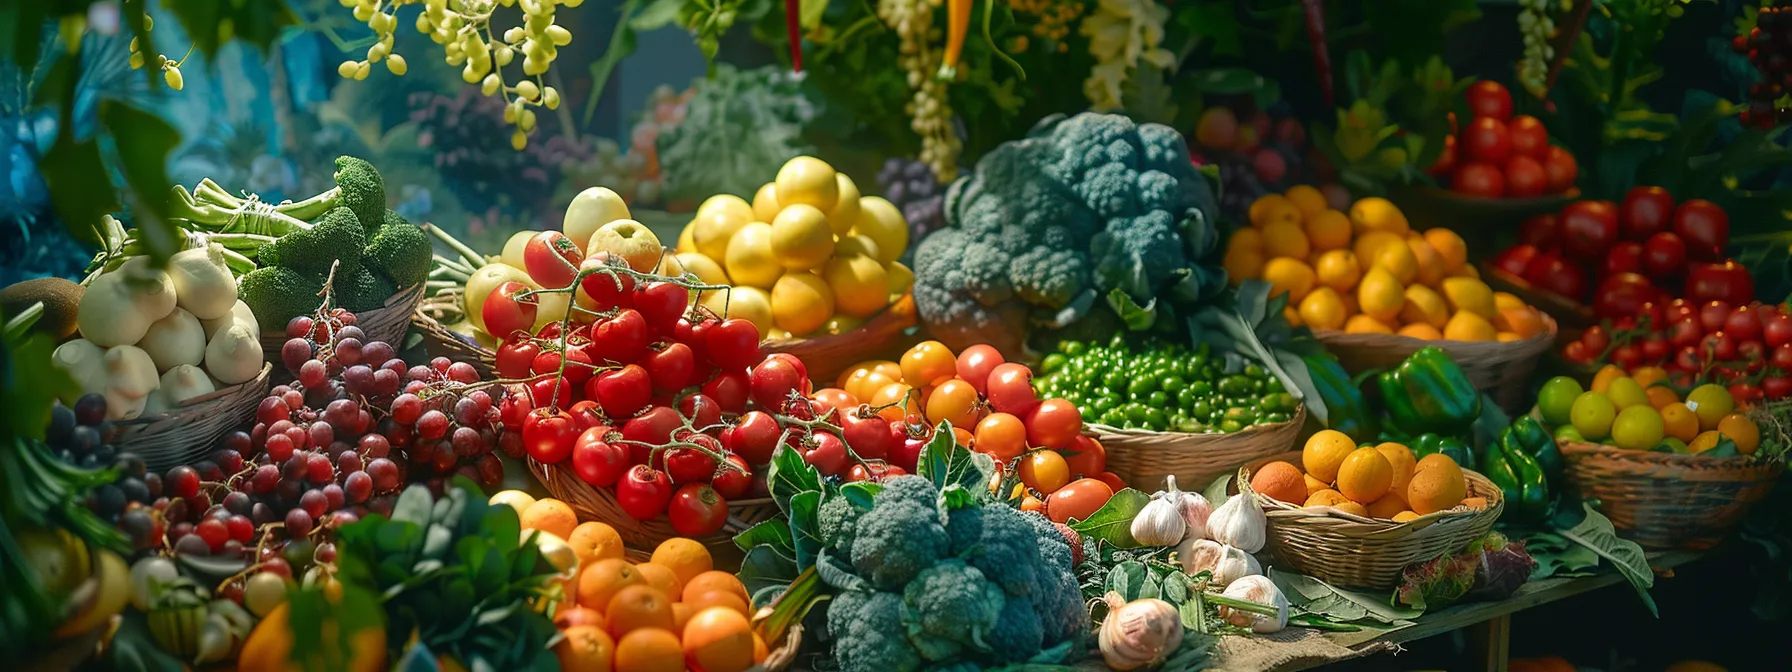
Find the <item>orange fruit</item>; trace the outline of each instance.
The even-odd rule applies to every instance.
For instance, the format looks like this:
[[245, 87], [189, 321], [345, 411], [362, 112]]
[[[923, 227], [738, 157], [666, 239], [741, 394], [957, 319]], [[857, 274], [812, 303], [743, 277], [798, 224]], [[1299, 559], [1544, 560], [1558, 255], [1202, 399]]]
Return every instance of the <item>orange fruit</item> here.
[[1408, 486], [1406, 496], [1407, 501], [1415, 513], [1423, 515], [1453, 508], [1458, 505], [1466, 494], [1466, 482], [1461, 470], [1452, 459], [1441, 454], [1432, 454], [1420, 461]]
[[754, 651], [754, 663], [757, 664], [763, 663], [769, 656], [769, 650], [766, 644], [759, 634], [756, 631], [753, 635]]
[[1492, 322], [1495, 327], [1501, 331], [1512, 332], [1522, 340], [1531, 338], [1543, 333], [1546, 328], [1540, 314], [1534, 309], [1527, 307], [1518, 309], [1504, 308], [1499, 308]]
[[565, 603], [558, 608], [554, 615], [554, 623], [557, 628], [563, 630], [579, 626], [594, 626], [600, 629], [606, 628], [607, 622], [602, 613], [594, 609]]
[[1371, 317], [1383, 324], [1391, 324], [1399, 315], [1406, 302], [1403, 283], [1385, 268], [1378, 266], [1370, 266], [1357, 287], [1356, 295], [1361, 313]]
[[1227, 251], [1246, 251], [1264, 253], [1265, 243], [1262, 232], [1254, 228], [1247, 228], [1234, 231], [1227, 241]]
[[1502, 343], [1515, 342], [1526, 340], [1525, 338], [1516, 333], [1507, 331], [1497, 331], [1495, 335], [1495, 341]]
[[1308, 217], [1305, 222], [1305, 229], [1310, 243], [1314, 249], [1323, 251], [1348, 250], [1352, 236], [1351, 226], [1347, 216], [1336, 210], [1329, 209]]
[[674, 621], [674, 625], [671, 631], [675, 634], [682, 634], [684, 627], [697, 610], [690, 604], [683, 602], [675, 602], [672, 606]]
[[[1650, 405], [1658, 409], [1663, 409], [1671, 405], [1684, 405], [1680, 400], [1677, 393], [1670, 387], [1663, 385], [1650, 385], [1645, 387], [1645, 393], [1649, 401]], [[1696, 419], [1696, 414], [1692, 417]]]
[[1416, 278], [1420, 284], [1435, 285], [1441, 281], [1447, 271], [1440, 253], [1421, 237], [1415, 236], [1407, 238], [1407, 246], [1417, 263]]
[[[1699, 423], [1696, 414], [1682, 403], [1669, 403], [1657, 408], [1664, 423], [1664, 435], [1689, 443], [1699, 436]], [[1649, 390], [1668, 389], [1664, 387], [1656, 386]]]
[[621, 637], [634, 630], [645, 628], [660, 628], [670, 630], [674, 625], [671, 600], [660, 590], [643, 584], [625, 587], [616, 592], [609, 601], [605, 613], [608, 623], [607, 631], [614, 637]]
[[736, 595], [744, 602], [750, 602], [750, 596], [741, 581], [732, 574], [725, 571], [711, 570], [702, 573], [685, 582], [682, 597], [683, 601], [690, 601], [694, 598], [709, 592], [716, 591], [730, 593]]
[[1298, 312], [1296, 306], [1290, 305], [1283, 308], [1283, 316], [1290, 326], [1303, 326]]
[[1266, 262], [1262, 250], [1236, 249], [1227, 251], [1222, 260], [1222, 266], [1227, 273], [1230, 281], [1235, 285], [1246, 279], [1254, 279], [1262, 277]]
[[688, 586], [691, 579], [699, 574], [712, 570], [714, 566], [711, 554], [701, 543], [687, 538], [675, 537], [664, 541], [654, 550], [650, 558], [650, 562], [664, 566], [672, 570], [682, 584]]
[[[290, 619], [290, 604], [283, 603], [275, 608], [252, 629], [237, 659], [237, 669], [277, 672], [297, 672], [305, 668], [292, 661], [293, 635]], [[358, 631], [351, 639], [347, 653], [342, 651], [336, 637], [324, 639], [326, 652], [346, 658], [346, 672], [374, 672], [388, 669], [386, 654], [387, 631], [382, 627], [372, 627]], [[338, 624], [328, 620], [323, 626], [334, 630]]]
[[1488, 501], [1485, 497], [1475, 496], [1473, 497], [1467, 497], [1461, 500], [1461, 505], [1465, 506], [1471, 509], [1478, 510], [1485, 510], [1489, 505]]
[[534, 529], [550, 533], [561, 539], [568, 539], [579, 524], [576, 515], [568, 504], [556, 499], [544, 498], [529, 506], [518, 519], [523, 529]]
[[685, 663], [693, 669], [703, 672], [742, 672], [753, 665], [754, 652], [753, 635], [748, 619], [743, 615], [725, 607], [711, 607], [695, 614], [685, 628], [682, 637], [682, 647]]
[[1385, 519], [1391, 519], [1397, 514], [1410, 508], [1403, 496], [1397, 491], [1391, 491], [1366, 507], [1370, 517]]
[[1284, 222], [1299, 225], [1302, 216], [1299, 209], [1285, 197], [1279, 194], [1268, 194], [1258, 199], [1251, 205], [1247, 214], [1252, 224], [1259, 228], [1264, 228], [1273, 223], [1280, 223]]
[[1257, 492], [1282, 502], [1293, 503], [1307, 501], [1307, 488], [1304, 477], [1294, 465], [1284, 461], [1275, 461], [1263, 465], [1251, 478], [1251, 488]]
[[1335, 249], [1319, 253], [1314, 262], [1317, 281], [1322, 285], [1341, 292], [1351, 292], [1361, 278], [1362, 271], [1358, 258], [1348, 249]]
[[1399, 312], [1399, 319], [1408, 324], [1423, 324], [1440, 329], [1446, 325], [1450, 317], [1449, 307], [1442, 296], [1428, 286], [1417, 284], [1405, 286], [1403, 293], [1404, 301]]
[[1449, 302], [1452, 308], [1459, 312], [1470, 312], [1486, 320], [1492, 320], [1497, 311], [1491, 288], [1478, 279], [1454, 277], [1444, 279], [1441, 283], [1441, 293]]
[[1391, 520], [1398, 523], [1406, 522], [1417, 519], [1420, 515], [1415, 512], [1409, 510], [1397, 513], [1391, 517]]
[[1446, 340], [1462, 341], [1493, 341], [1496, 337], [1496, 332], [1493, 326], [1483, 317], [1475, 313], [1460, 309], [1445, 325], [1443, 329], [1443, 335]]
[[1278, 257], [1270, 259], [1265, 263], [1262, 273], [1263, 279], [1271, 284], [1270, 295], [1288, 294], [1290, 303], [1299, 302], [1311, 291], [1316, 282], [1316, 276], [1312, 268], [1308, 266], [1304, 260]]
[[577, 555], [582, 565], [608, 558], [623, 558], [623, 543], [617, 531], [609, 525], [602, 522], [592, 521], [579, 524], [566, 539], [568, 544]]
[[[1283, 195], [1292, 203], [1305, 219], [1309, 220], [1329, 209], [1325, 196], [1316, 188], [1310, 185], [1296, 185], [1286, 190]], [[1348, 228], [1348, 220], [1345, 224]]]
[[736, 611], [744, 615], [749, 615], [749, 604], [733, 592], [716, 590], [707, 592], [694, 598], [687, 599], [682, 603], [687, 605], [696, 613], [710, 607], [725, 607]]
[[1334, 430], [1321, 430], [1308, 439], [1303, 446], [1301, 460], [1307, 473], [1323, 485], [1335, 482], [1339, 470], [1346, 457], [1357, 448], [1356, 444], [1347, 434]]
[[1615, 365], [1608, 364], [1597, 371], [1591, 382], [1589, 391], [1600, 392], [1606, 392], [1612, 381], [1626, 376], [1625, 370]]
[[1330, 484], [1324, 482], [1308, 474], [1303, 474], [1304, 483], [1305, 483], [1308, 497], [1320, 491], [1330, 489]]
[[1303, 324], [1317, 330], [1337, 330], [1343, 327], [1347, 318], [1345, 306], [1339, 293], [1330, 286], [1320, 286], [1309, 293], [1299, 304], [1298, 313]]
[[1375, 501], [1387, 493], [1393, 478], [1393, 469], [1387, 458], [1378, 450], [1371, 448], [1358, 448], [1349, 454], [1339, 468], [1337, 483], [1339, 492], [1354, 501], [1366, 504]]
[[1387, 232], [1376, 231], [1357, 235], [1350, 248], [1362, 266], [1366, 269], [1372, 266], [1377, 253], [1386, 246], [1402, 242], [1402, 238], [1398, 235]]
[[1368, 266], [1384, 268], [1393, 274], [1403, 285], [1412, 283], [1418, 278], [1419, 260], [1413, 253], [1411, 247], [1403, 241], [1394, 241], [1382, 245], [1367, 261]]
[[1668, 374], [1664, 368], [1656, 366], [1643, 366], [1630, 371], [1628, 375], [1640, 385], [1647, 388], [1658, 382], [1662, 382], [1668, 380]]
[[1392, 470], [1392, 477], [1390, 483], [1390, 495], [1404, 492], [1416, 468], [1416, 458], [1410, 449], [1403, 444], [1392, 442], [1384, 442], [1374, 447], [1388, 460]]
[[1403, 236], [1410, 230], [1410, 226], [1402, 211], [1389, 200], [1379, 197], [1368, 197], [1357, 201], [1349, 208], [1349, 216], [1355, 231], [1359, 236], [1366, 232], [1381, 231]]
[[1401, 327], [1396, 333], [1403, 336], [1425, 340], [1443, 340], [1443, 333], [1435, 327], [1428, 324], [1420, 323], [1410, 323]]
[[1738, 413], [1732, 413], [1723, 417], [1718, 423], [1717, 430], [1722, 435], [1731, 439], [1735, 444], [1738, 452], [1744, 454], [1753, 454], [1759, 445], [1760, 439], [1760, 433], [1756, 423], [1745, 415]]
[[1307, 259], [1311, 250], [1310, 242], [1298, 221], [1277, 220], [1265, 224], [1262, 228], [1265, 255], [1271, 258], [1286, 257], [1303, 260]]
[[600, 629], [592, 626], [577, 626], [562, 631], [563, 638], [554, 648], [554, 653], [563, 672], [611, 672], [614, 643], [610, 636]]
[[660, 590], [668, 596], [678, 596], [682, 594], [683, 586], [676, 574], [668, 567], [651, 562], [635, 564], [635, 569], [639, 572], [648, 585]]
[[1394, 333], [1393, 329], [1381, 321], [1366, 314], [1352, 315], [1346, 322], [1344, 332], [1352, 334], [1390, 334]]
[[1363, 505], [1353, 501], [1345, 500], [1332, 507], [1343, 513], [1347, 513], [1359, 516], [1370, 517], [1367, 508]]
[[657, 628], [645, 628], [632, 631], [617, 641], [614, 668], [617, 672], [684, 672], [686, 667], [680, 638], [668, 630]]
[[621, 558], [611, 558], [598, 561], [584, 568], [579, 574], [577, 587], [578, 603], [583, 606], [601, 611], [606, 610], [612, 597], [624, 588], [646, 584], [645, 580], [632, 564]]
[[1459, 235], [1449, 229], [1439, 228], [1433, 228], [1424, 232], [1423, 236], [1426, 241], [1439, 255], [1443, 263], [1445, 272], [1456, 270], [1463, 267], [1467, 259], [1466, 243]]
[[1314, 493], [1304, 500], [1302, 507], [1335, 507], [1351, 500], [1335, 490], [1329, 489], [1324, 489]]

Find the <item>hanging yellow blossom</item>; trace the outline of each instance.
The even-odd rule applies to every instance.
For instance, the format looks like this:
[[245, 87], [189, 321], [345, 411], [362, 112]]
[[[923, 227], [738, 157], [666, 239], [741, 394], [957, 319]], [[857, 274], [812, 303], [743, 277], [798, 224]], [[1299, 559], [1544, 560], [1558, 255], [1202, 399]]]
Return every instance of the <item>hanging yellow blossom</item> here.
[[1116, 110], [1122, 107], [1122, 86], [1137, 68], [1141, 61], [1165, 70], [1174, 66], [1174, 54], [1160, 46], [1165, 33], [1164, 26], [1170, 15], [1169, 9], [1152, 0], [1100, 0], [1097, 10], [1082, 22], [1079, 32], [1090, 39], [1089, 52], [1097, 61], [1084, 83], [1084, 91], [1093, 109], [1100, 111]]

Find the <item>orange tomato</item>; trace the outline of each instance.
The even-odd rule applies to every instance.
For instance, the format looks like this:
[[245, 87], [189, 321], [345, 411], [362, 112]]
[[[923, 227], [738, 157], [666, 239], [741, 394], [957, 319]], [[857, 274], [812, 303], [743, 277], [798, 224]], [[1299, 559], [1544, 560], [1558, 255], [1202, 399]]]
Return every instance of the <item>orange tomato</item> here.
[[912, 387], [920, 388], [941, 383], [956, 375], [956, 355], [946, 346], [938, 341], [930, 340], [916, 345], [903, 354], [899, 363], [902, 381]]
[[953, 378], [938, 385], [927, 398], [925, 408], [928, 421], [936, 425], [943, 421], [951, 422], [954, 427], [970, 428], [976, 426], [974, 415], [979, 398], [975, 389], [967, 382], [957, 378]]
[[1105, 471], [1095, 477], [1098, 480], [1108, 485], [1110, 489], [1116, 492], [1125, 489], [1127, 485], [1116, 473], [1109, 471]]
[[1072, 478], [1095, 477], [1106, 470], [1107, 462], [1105, 449], [1095, 438], [1079, 435], [1072, 442], [1071, 446], [1063, 452]]
[[1045, 505], [1043, 501], [1029, 494], [1023, 496], [1020, 508], [1023, 511], [1028, 511], [1045, 513]]
[[1004, 463], [1021, 455], [1026, 450], [1026, 427], [1019, 417], [1005, 413], [992, 413], [977, 424], [974, 439], [978, 450], [992, 456], [999, 463]]
[[1053, 493], [1068, 484], [1070, 479], [1070, 470], [1066, 461], [1058, 452], [1048, 449], [1040, 449], [1032, 452], [1023, 457], [1019, 463], [1018, 472], [1021, 482], [1037, 491], [1045, 493]]
[[970, 431], [956, 426], [952, 428], [955, 441], [958, 445], [971, 449], [974, 445], [974, 437]]
[[753, 635], [749, 622], [744, 615], [725, 607], [713, 607], [697, 612], [686, 625], [682, 637], [682, 648], [686, 664], [693, 669], [705, 672], [742, 672], [753, 665], [754, 654]]
[[885, 385], [873, 394], [869, 403], [873, 406], [888, 406], [879, 412], [879, 416], [888, 421], [902, 421], [908, 413], [920, 413], [919, 394], [912, 394], [913, 388], [902, 382], [893, 382]]
[[1111, 486], [1099, 479], [1085, 478], [1070, 483], [1048, 495], [1045, 507], [1046, 516], [1055, 522], [1064, 523], [1073, 518], [1080, 520], [1087, 518], [1102, 507], [1112, 496], [1114, 491]]

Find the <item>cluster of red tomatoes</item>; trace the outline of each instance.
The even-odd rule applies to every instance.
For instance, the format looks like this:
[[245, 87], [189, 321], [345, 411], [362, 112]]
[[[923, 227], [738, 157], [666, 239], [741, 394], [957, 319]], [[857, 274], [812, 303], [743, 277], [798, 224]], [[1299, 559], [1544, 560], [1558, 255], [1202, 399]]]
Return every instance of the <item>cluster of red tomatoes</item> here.
[[1578, 302], [1590, 301], [1597, 317], [1611, 319], [1637, 315], [1645, 302], [1665, 306], [1670, 298], [1680, 296], [1696, 306], [1716, 300], [1739, 306], [1753, 300], [1754, 286], [1748, 270], [1724, 257], [1730, 223], [1724, 209], [1709, 201], [1693, 198], [1677, 204], [1664, 188], [1643, 185], [1630, 190], [1619, 204], [1592, 200], [1571, 203], [1558, 214], [1545, 214], [1525, 221], [1520, 230], [1519, 243], [1497, 255], [1493, 265], [1545, 290]]
[[1539, 119], [1528, 115], [1514, 115], [1511, 95], [1504, 86], [1496, 82], [1483, 80], [1472, 85], [1465, 94], [1473, 118], [1460, 128], [1451, 114], [1452, 135], [1445, 138], [1445, 150], [1426, 172], [1440, 178], [1448, 176], [1452, 190], [1467, 195], [1490, 198], [1510, 197], [1523, 198], [1563, 192], [1573, 187], [1578, 173], [1577, 161], [1566, 149], [1550, 144], [1547, 130]]
[[1579, 338], [1564, 345], [1563, 358], [1584, 365], [1606, 360], [1629, 372], [1645, 366], [1659, 366], [1667, 372], [1671, 381], [1682, 388], [1707, 381], [1725, 385], [1739, 404], [1792, 396], [1792, 316], [1786, 306], [1756, 303], [1733, 304], [1717, 299], [1700, 304], [1677, 298], [1660, 306], [1651, 303], [1639, 313], [1587, 329]]

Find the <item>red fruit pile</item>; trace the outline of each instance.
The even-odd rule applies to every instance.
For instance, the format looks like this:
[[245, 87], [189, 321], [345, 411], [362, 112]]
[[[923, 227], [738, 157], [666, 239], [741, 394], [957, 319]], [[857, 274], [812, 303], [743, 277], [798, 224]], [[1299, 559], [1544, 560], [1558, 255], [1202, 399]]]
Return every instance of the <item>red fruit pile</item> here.
[[[1671, 381], [1682, 387], [1708, 382], [1726, 385], [1738, 403], [1792, 397], [1792, 314], [1786, 306], [1752, 302], [1737, 304], [1715, 299], [1701, 304], [1677, 298], [1664, 304], [1647, 303], [1637, 315], [1622, 317], [1588, 329], [1580, 338], [1567, 344], [1562, 353], [1566, 360], [1582, 364], [1611, 363], [1629, 372], [1644, 366], [1659, 366], [1668, 372]], [[1663, 329], [1638, 328], [1646, 324], [1662, 324]]]
[[1526, 115], [1514, 115], [1511, 95], [1504, 86], [1496, 82], [1483, 80], [1471, 86], [1465, 94], [1472, 113], [1471, 121], [1458, 127], [1452, 114], [1452, 136], [1446, 136], [1443, 154], [1426, 170], [1429, 175], [1448, 179], [1452, 190], [1466, 195], [1489, 198], [1525, 198], [1565, 192], [1574, 186], [1578, 171], [1577, 161], [1567, 149], [1549, 144], [1548, 132], [1538, 118]]
[[1750, 86], [1747, 106], [1737, 116], [1742, 124], [1764, 130], [1770, 130], [1779, 124], [1792, 122], [1792, 106], [1781, 105], [1780, 101], [1792, 87], [1792, 54], [1788, 54], [1784, 45], [1792, 41], [1792, 8], [1761, 6], [1756, 17], [1756, 25], [1747, 32], [1732, 37], [1732, 46], [1736, 53], [1743, 54], [1761, 76], [1759, 81]]
[[1664, 305], [1677, 295], [1697, 305], [1717, 300], [1740, 306], [1753, 300], [1753, 281], [1746, 268], [1722, 257], [1728, 241], [1728, 217], [1722, 209], [1707, 200], [1693, 199], [1677, 204], [1661, 187], [1641, 186], [1632, 189], [1618, 205], [1607, 201], [1581, 201], [1569, 204], [1560, 213], [1537, 216], [1523, 223], [1519, 243], [1495, 257], [1494, 267], [1522, 278], [1534, 286], [1581, 303], [1591, 300], [1595, 315], [1606, 320], [1638, 315], [1645, 303]]

